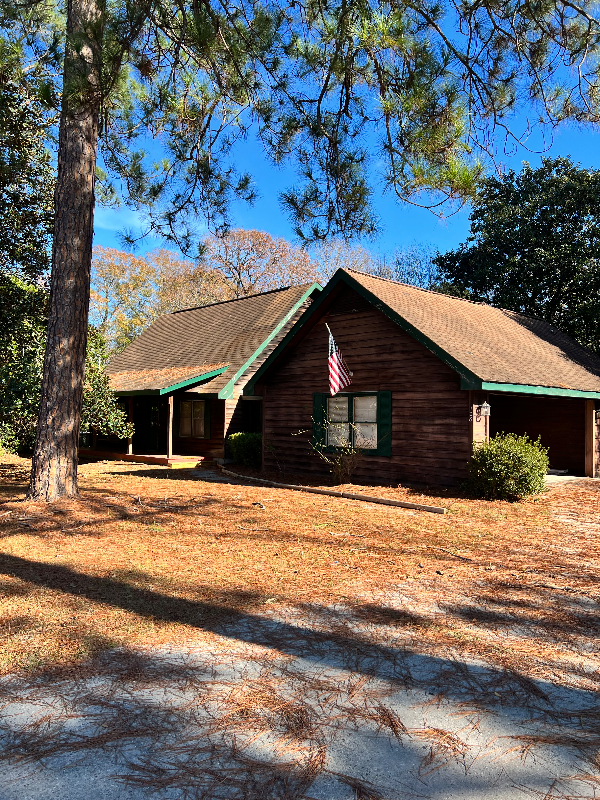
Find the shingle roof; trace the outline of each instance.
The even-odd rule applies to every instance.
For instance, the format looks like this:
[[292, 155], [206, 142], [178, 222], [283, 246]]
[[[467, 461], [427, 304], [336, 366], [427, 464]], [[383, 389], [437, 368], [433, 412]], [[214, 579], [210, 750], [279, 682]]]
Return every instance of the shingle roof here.
[[484, 382], [549, 387], [589, 392], [600, 392], [600, 358], [579, 345], [573, 340], [546, 322], [513, 312], [410, 286], [349, 269], [344, 271], [360, 285], [456, 361]]
[[[275, 338], [278, 342], [306, 305], [299, 306], [315, 284], [285, 288], [243, 298], [168, 314], [158, 318], [122, 352], [111, 360], [107, 369], [113, 389], [123, 392], [145, 389], [162, 389], [210, 371], [216, 366], [229, 365], [227, 370], [202, 385], [202, 392], [219, 392], [257, 351], [280, 324], [285, 324]], [[141, 387], [145, 381], [154, 385]]]
[[199, 365], [192, 367], [184, 367], [161, 369], [153, 369], [126, 371], [117, 372], [110, 375], [110, 383], [112, 390], [118, 392], [125, 391], [158, 390], [173, 386], [214, 371], [229, 365], [225, 363]]

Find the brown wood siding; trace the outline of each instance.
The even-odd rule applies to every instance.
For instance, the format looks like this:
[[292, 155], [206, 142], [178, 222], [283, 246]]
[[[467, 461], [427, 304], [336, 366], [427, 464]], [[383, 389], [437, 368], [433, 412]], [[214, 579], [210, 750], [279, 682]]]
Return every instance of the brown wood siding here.
[[453, 484], [464, 477], [470, 452], [470, 429], [467, 392], [461, 390], [459, 376], [423, 346], [348, 288], [336, 299], [328, 312], [283, 363], [268, 373], [264, 405], [265, 468], [277, 469], [275, 455], [288, 474], [296, 472], [327, 473], [327, 468], [311, 449], [313, 392], [328, 392], [328, 334], [324, 323], [328, 322], [349, 369], [354, 373], [349, 391], [392, 391], [392, 457], [365, 455], [355, 474], [355, 479], [372, 483], [427, 482]]
[[543, 445], [549, 448], [550, 467], [554, 469], [567, 469], [572, 475], [585, 475], [585, 400], [576, 398], [557, 398], [538, 396], [521, 396], [490, 394], [489, 401], [491, 407], [490, 424], [492, 436], [500, 432], [526, 434], [533, 439], [540, 437]]
[[175, 419], [173, 443], [173, 455], [200, 455], [212, 458], [224, 458], [225, 401], [214, 398], [210, 398], [199, 396], [184, 395], [181, 393], [174, 396], [174, 402], [177, 406], [181, 400], [191, 400], [196, 399], [205, 400], [211, 404], [210, 438], [204, 439], [189, 437], [178, 437], [178, 424], [179, 416], [177, 407], [175, 412]]

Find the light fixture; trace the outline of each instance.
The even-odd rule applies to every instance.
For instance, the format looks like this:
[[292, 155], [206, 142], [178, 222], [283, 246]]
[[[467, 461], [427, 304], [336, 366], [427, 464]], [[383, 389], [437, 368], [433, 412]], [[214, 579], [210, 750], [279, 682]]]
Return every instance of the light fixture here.
[[485, 401], [483, 404], [477, 407], [476, 413], [478, 417], [486, 417], [490, 416], [491, 406]]

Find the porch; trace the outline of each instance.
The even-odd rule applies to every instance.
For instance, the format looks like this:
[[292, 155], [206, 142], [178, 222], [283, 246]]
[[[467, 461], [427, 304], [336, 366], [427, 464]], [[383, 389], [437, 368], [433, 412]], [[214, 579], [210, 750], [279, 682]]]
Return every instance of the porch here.
[[117, 460], [162, 465], [172, 468], [193, 468], [197, 466], [212, 466], [217, 462], [223, 463], [226, 457], [226, 437], [231, 433], [246, 430], [251, 432], [260, 431], [262, 427], [262, 403], [242, 398], [224, 400], [212, 395], [191, 391], [184, 391], [165, 396], [147, 395], [121, 396], [120, 401], [127, 413], [128, 420], [134, 424], [134, 434], [131, 440], [91, 433], [83, 433], [80, 438], [79, 457], [96, 460]]
[[212, 466], [216, 463], [214, 459], [200, 456], [174, 455], [170, 457], [166, 454], [139, 454], [104, 451], [96, 449], [86, 448], [79, 447], [79, 457], [88, 460], [110, 460], [132, 462], [166, 466], [170, 468], [193, 468], [205, 466]]

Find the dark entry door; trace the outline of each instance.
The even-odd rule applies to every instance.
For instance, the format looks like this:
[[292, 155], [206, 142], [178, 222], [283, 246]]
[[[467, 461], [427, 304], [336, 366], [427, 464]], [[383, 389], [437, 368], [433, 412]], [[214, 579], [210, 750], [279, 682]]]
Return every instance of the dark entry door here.
[[158, 398], [148, 397], [134, 398], [134, 408], [133, 419], [134, 425], [133, 448], [134, 453], [139, 454], [149, 454], [158, 453], [160, 449], [160, 402]]

